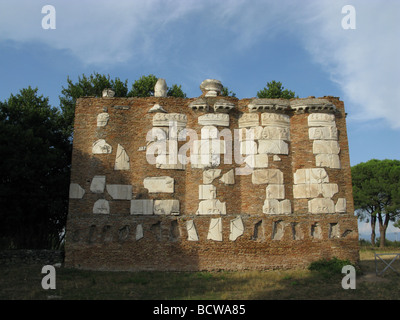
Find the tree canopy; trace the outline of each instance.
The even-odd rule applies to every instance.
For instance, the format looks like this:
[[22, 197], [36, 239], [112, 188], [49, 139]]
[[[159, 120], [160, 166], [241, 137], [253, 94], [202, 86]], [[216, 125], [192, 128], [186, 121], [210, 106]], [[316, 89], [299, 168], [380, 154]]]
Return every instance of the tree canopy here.
[[386, 231], [389, 221], [395, 221], [399, 219], [400, 215], [400, 160], [380, 160], [372, 159], [367, 162], [358, 164], [352, 167], [353, 194], [355, 209], [357, 214], [360, 218], [371, 222], [372, 233], [371, 236], [371, 243], [375, 244], [375, 230], [376, 220], [379, 224], [380, 238], [380, 246], [384, 247]]
[[15, 248], [42, 248], [57, 245], [66, 222], [68, 203], [69, 177], [71, 144], [63, 127], [64, 122], [62, 115], [59, 110], [50, 106], [47, 98], [38, 95], [38, 89], [28, 87], [15, 95], [11, 95], [9, 99], [0, 103], [0, 224], [2, 247]]
[[281, 82], [277, 82], [274, 80], [272, 81], [267, 83], [266, 87], [261, 90], [257, 92], [257, 97], [260, 98], [281, 98], [288, 99], [295, 98], [295, 92], [291, 91], [287, 89], [284, 89]]

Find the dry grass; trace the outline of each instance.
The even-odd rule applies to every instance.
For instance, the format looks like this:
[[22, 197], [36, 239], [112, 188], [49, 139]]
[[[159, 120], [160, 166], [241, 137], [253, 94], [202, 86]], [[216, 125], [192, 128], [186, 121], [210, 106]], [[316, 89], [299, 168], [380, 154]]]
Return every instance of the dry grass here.
[[[41, 300], [52, 299], [79, 300], [83, 299], [92, 300], [102, 299], [169, 300], [250, 300], [291, 299], [299, 300], [316, 299], [400, 299], [400, 277], [390, 270], [384, 275], [378, 278], [375, 274], [375, 264], [373, 250], [361, 250], [360, 255], [361, 260], [359, 266], [362, 274], [357, 275], [357, 286], [355, 290], [344, 290], [341, 286], [342, 274], [336, 274], [327, 276], [319, 272], [307, 270], [291, 270], [224, 272], [167, 272], [108, 272], [77, 270], [62, 268], [57, 269], [56, 290], [44, 290], [41, 286], [42, 276], [41, 271], [42, 265], [28, 265], [15, 267], [5, 266], [0, 266], [0, 299], [6, 300], [15, 299], [30, 299]], [[395, 268], [400, 271], [400, 261], [396, 261]], [[380, 262], [379, 269], [383, 268], [384, 264]]]

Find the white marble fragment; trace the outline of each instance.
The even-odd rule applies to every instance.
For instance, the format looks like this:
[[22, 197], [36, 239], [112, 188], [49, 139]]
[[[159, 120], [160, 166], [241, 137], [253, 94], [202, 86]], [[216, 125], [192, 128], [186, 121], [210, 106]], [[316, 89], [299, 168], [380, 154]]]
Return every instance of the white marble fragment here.
[[240, 141], [240, 153], [243, 155], [252, 155], [257, 154], [257, 143], [254, 141], [250, 140]]
[[294, 174], [294, 184], [300, 184], [319, 183], [329, 183], [329, 178], [327, 172], [322, 168], [312, 168], [308, 169], [298, 169]]
[[269, 184], [266, 188], [266, 199], [284, 199], [285, 197], [285, 189], [283, 184]]
[[201, 83], [200, 88], [203, 93], [205, 93], [205, 97], [215, 97], [219, 95], [222, 90], [223, 87], [221, 81], [214, 79], [206, 79]]
[[154, 106], [149, 109], [148, 112], [149, 113], [156, 113], [158, 112], [167, 113], [167, 112], [162, 106], [158, 104], [154, 104]]
[[331, 126], [335, 127], [336, 126], [335, 121], [335, 115], [331, 114], [319, 113], [313, 113], [308, 116], [308, 126], [311, 127], [317, 127], [321, 126], [325, 127]]
[[234, 170], [232, 169], [230, 170], [222, 176], [219, 180], [220, 181], [225, 184], [228, 185], [236, 184], [235, 183], [234, 174]]
[[201, 125], [206, 126], [210, 125], [217, 126], [229, 126], [229, 114], [221, 113], [209, 113], [198, 117], [198, 123]]
[[179, 200], [171, 199], [167, 200], [154, 200], [154, 207], [153, 207], [155, 216], [156, 215], [179, 215]]
[[262, 126], [269, 126], [276, 127], [289, 128], [290, 126], [290, 117], [287, 115], [282, 114], [270, 113], [265, 112], [261, 114], [261, 122]]
[[193, 154], [199, 154], [203, 155], [214, 154], [225, 154], [226, 152], [225, 144], [225, 140], [215, 139], [210, 139], [206, 140], [197, 140], [193, 141]]
[[71, 183], [70, 185], [69, 192], [69, 198], [72, 199], [82, 199], [85, 193], [85, 191], [79, 184], [75, 183]]
[[220, 202], [220, 200], [216, 199], [206, 199], [208, 200], [204, 200], [200, 201], [198, 209], [196, 212], [196, 215], [206, 215], [219, 214], [226, 215], [226, 206], [225, 202]]
[[239, 215], [238, 217], [232, 220], [230, 220], [230, 232], [229, 239], [230, 241], [234, 241], [239, 237], [243, 235], [244, 231], [244, 225], [241, 217]]
[[218, 139], [218, 132], [219, 134], [217, 127], [213, 126], [203, 126], [201, 129], [201, 140], [214, 139]]
[[149, 199], [134, 199], [136, 200], [131, 200], [130, 213], [132, 215], [152, 215], [153, 213], [153, 201], [155, 200]]
[[245, 162], [249, 167], [254, 169], [263, 168], [268, 168], [268, 155], [266, 154], [253, 154], [255, 155], [250, 155], [245, 158]]
[[214, 181], [213, 180], [219, 177], [222, 171], [221, 169], [209, 169], [203, 171], [203, 183], [206, 184], [210, 184]]
[[158, 112], [160, 113], [155, 113], [153, 117], [153, 127], [186, 127], [187, 121], [187, 117], [185, 114], [177, 113], [162, 113]]
[[149, 194], [150, 193], [173, 193], [174, 191], [174, 180], [172, 177], [166, 176], [162, 176], [158, 177], [149, 177], [145, 178], [143, 182], [144, 188], [148, 189]]
[[216, 197], [216, 188], [215, 186], [210, 184], [205, 184], [207, 185], [199, 185], [199, 200], [208, 199], [215, 199]]
[[258, 113], [244, 113], [239, 117], [238, 124], [239, 128], [244, 128], [255, 127], [259, 126], [259, 117]]
[[269, 126], [263, 128], [260, 139], [265, 140], [283, 140], [290, 141], [290, 130], [288, 126], [287, 128], [281, 127]]
[[258, 151], [259, 154], [280, 154], [287, 155], [289, 154], [289, 150], [288, 145], [285, 141], [281, 140], [274, 139], [268, 140], [261, 140], [260, 138], [259, 142]]
[[159, 78], [156, 83], [154, 89], [154, 97], [167, 97], [167, 92], [168, 88], [165, 79]]
[[313, 143], [313, 153], [316, 154], [339, 154], [340, 150], [340, 149], [339, 145], [337, 141], [329, 140], [314, 140]]
[[143, 238], [144, 237], [143, 226], [142, 224], [138, 224], [136, 228], [136, 233], [135, 237], [136, 241], [137, 241]]
[[283, 184], [283, 173], [278, 169], [257, 169], [253, 171], [252, 176], [252, 183], [255, 184]]
[[115, 170], [129, 170], [130, 168], [130, 159], [124, 148], [124, 147], [119, 144], [118, 144], [115, 162], [114, 169]]
[[199, 241], [199, 239], [198, 235], [194, 222], [194, 220], [190, 220], [186, 221], [186, 227], [188, 235], [187, 241]]
[[338, 140], [338, 132], [336, 126], [331, 126], [327, 127], [313, 127], [309, 128], [309, 139], [312, 140]]
[[210, 222], [208, 234], [207, 236], [207, 240], [222, 241], [222, 218], [212, 218]]
[[291, 203], [289, 199], [287, 199], [280, 201], [277, 199], [266, 199], [264, 202], [263, 209], [263, 213], [268, 214], [274, 215], [275, 214], [290, 214], [292, 213], [291, 208]]
[[102, 92], [102, 97], [114, 97], [115, 93], [114, 91], [108, 88], [109, 89], [104, 89]]
[[94, 204], [93, 209], [93, 213], [96, 214], [109, 214], [110, 212], [109, 202], [107, 200], [103, 199], [98, 199]]
[[90, 191], [94, 193], [104, 193], [105, 186], [106, 182], [106, 176], [94, 176], [91, 183], [90, 187]]
[[328, 213], [335, 213], [335, 205], [333, 201], [329, 198], [315, 198], [313, 199], [308, 201], [308, 208], [309, 212], [313, 214]]
[[293, 197], [297, 199], [302, 198], [315, 198], [321, 195], [325, 198], [331, 198], [335, 194], [338, 192], [338, 185], [333, 183], [320, 184], [314, 183], [307, 183], [305, 184], [293, 185]]
[[335, 212], [338, 213], [346, 213], [347, 209], [346, 202], [346, 198], [339, 198], [336, 203], [335, 208]]
[[128, 185], [110, 184], [106, 184], [106, 189], [110, 196], [115, 200], [131, 200], [132, 198], [132, 185]]
[[273, 161], [281, 161], [281, 158], [277, 155], [273, 155]]
[[340, 159], [338, 154], [316, 154], [315, 158], [316, 160], [316, 166], [321, 167], [327, 167], [335, 169], [340, 169], [341, 167]]
[[238, 139], [239, 141], [252, 140], [256, 140], [261, 139], [263, 128], [262, 126], [257, 126], [255, 127], [245, 128], [237, 129], [239, 134]]
[[92, 148], [92, 153], [95, 154], [108, 154], [112, 153], [112, 148], [104, 139], [100, 139], [93, 143]]
[[98, 114], [97, 119], [97, 127], [102, 127], [106, 126], [108, 122], [110, 117], [108, 113], [105, 112], [103, 113]]

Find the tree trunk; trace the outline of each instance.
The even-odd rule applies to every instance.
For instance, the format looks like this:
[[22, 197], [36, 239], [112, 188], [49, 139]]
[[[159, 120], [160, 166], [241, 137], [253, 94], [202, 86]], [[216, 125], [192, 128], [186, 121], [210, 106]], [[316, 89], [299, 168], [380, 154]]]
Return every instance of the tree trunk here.
[[383, 248], [385, 247], [386, 236], [386, 232], [389, 222], [390, 219], [389, 218], [390, 215], [388, 214], [386, 214], [384, 223], [383, 223], [381, 215], [379, 218], [380, 239], [380, 247]]
[[375, 246], [375, 236], [376, 238], [375, 230], [376, 220], [376, 216], [371, 215], [371, 231], [372, 229], [371, 236], [371, 243], [374, 248]]

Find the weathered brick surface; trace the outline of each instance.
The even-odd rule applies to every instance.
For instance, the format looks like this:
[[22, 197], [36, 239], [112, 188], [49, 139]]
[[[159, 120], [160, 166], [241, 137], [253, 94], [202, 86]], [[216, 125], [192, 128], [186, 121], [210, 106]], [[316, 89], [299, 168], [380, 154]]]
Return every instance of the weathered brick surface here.
[[[337, 198], [347, 198], [347, 212], [339, 214], [309, 214], [308, 209], [308, 199], [293, 199], [293, 176], [297, 169], [316, 167], [311, 141], [308, 136], [307, 112], [297, 114], [292, 111], [287, 112], [290, 117], [289, 155], [279, 155], [281, 161], [273, 161], [269, 154], [269, 168], [283, 171], [285, 187], [285, 198], [291, 200], [292, 214], [282, 215], [265, 215], [262, 209], [266, 195], [265, 185], [253, 185], [250, 175], [235, 175], [235, 185], [225, 185], [216, 179], [212, 182], [217, 188], [217, 199], [226, 203], [227, 215], [222, 215], [223, 241], [206, 240], [211, 219], [219, 215], [201, 216], [195, 214], [199, 204], [198, 187], [202, 182], [203, 170], [186, 165], [186, 170], [164, 170], [147, 163], [145, 151], [138, 151], [146, 145], [146, 134], [152, 127], [153, 113], [147, 112], [156, 102], [170, 113], [185, 113], [188, 119], [187, 128], [195, 129], [199, 136], [202, 125], [198, 124], [197, 117], [206, 113], [192, 110], [187, 107], [194, 99], [169, 98], [79, 98], [76, 108], [73, 156], [72, 161], [71, 182], [79, 184], [86, 191], [82, 199], [70, 199], [67, 227], [65, 265], [72, 267], [106, 270], [213, 270], [262, 269], [304, 267], [314, 260], [336, 256], [343, 259], [358, 260], [358, 241], [357, 220], [354, 214], [348, 145], [344, 106], [338, 98], [326, 97], [337, 107], [336, 120], [339, 136], [341, 169], [325, 168], [331, 183], [337, 183], [340, 191], [331, 198], [336, 204]], [[105, 175], [107, 184], [125, 184], [133, 186], [133, 199], [178, 199], [180, 204], [180, 216], [140, 216], [130, 215], [130, 200], [113, 200], [107, 192], [96, 194], [90, 192], [90, 185], [94, 175]], [[173, 194], [149, 194], [142, 184], [145, 177], [169, 176], [174, 178], [175, 190]], [[231, 131], [238, 128], [238, 116], [247, 111], [249, 99], [223, 98], [235, 103], [236, 107], [229, 114]], [[114, 171], [114, 163], [118, 143], [123, 146], [130, 158], [130, 171]], [[234, 241], [229, 241], [230, 221], [240, 215], [243, 219], [245, 233]], [[92, 155], [92, 143], [99, 139], [104, 139], [114, 148], [111, 154]], [[107, 199], [110, 205], [110, 215], [93, 214], [93, 204], [98, 199]], [[200, 241], [187, 241], [186, 220], [194, 220]], [[107, 126], [98, 128], [96, 124], [97, 115], [106, 110], [110, 116]], [[222, 174], [239, 166], [234, 162], [226, 165], [221, 155]], [[143, 227], [144, 238], [135, 240], [136, 228], [140, 223]], [[321, 232], [321, 239], [311, 235], [316, 223]], [[337, 224], [339, 237], [332, 237], [330, 229]], [[277, 229], [283, 227], [284, 233], [274, 238]]]

